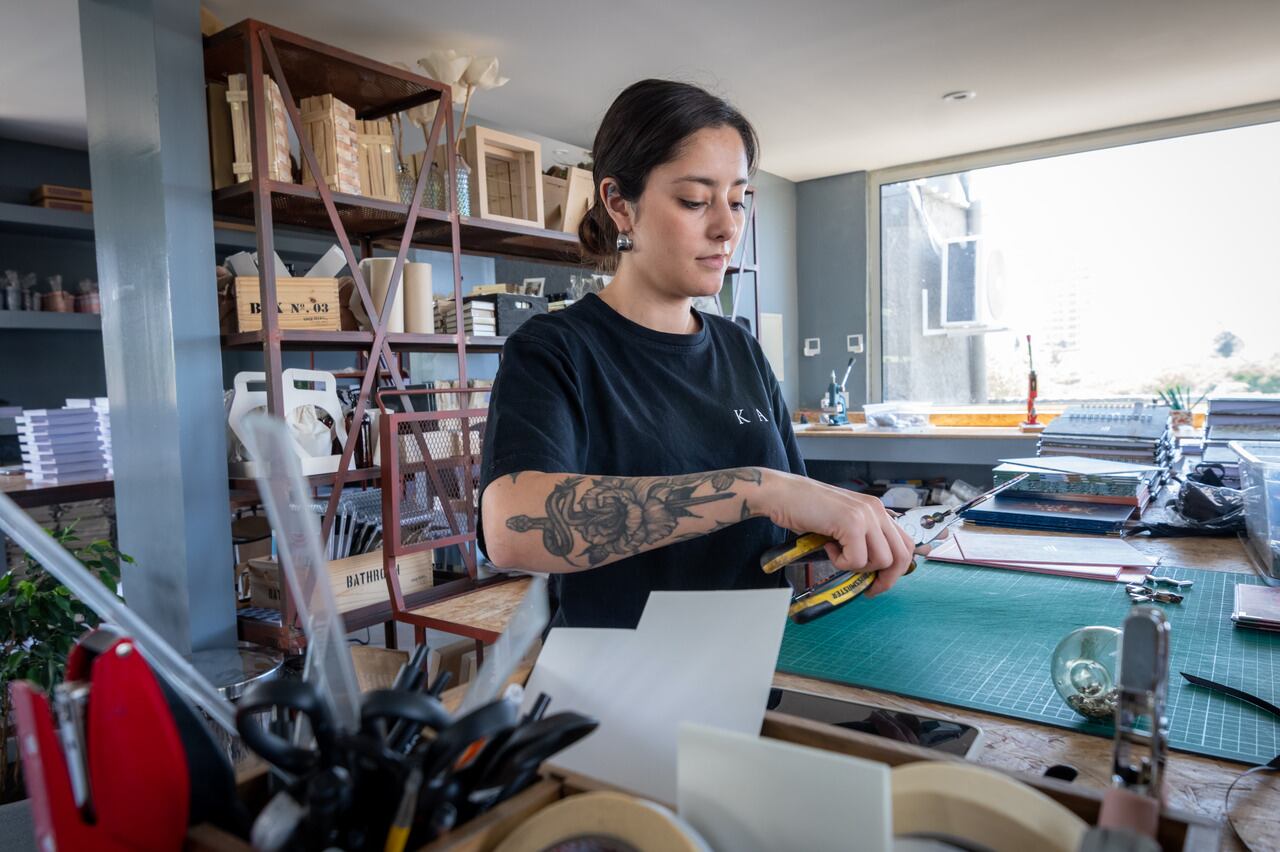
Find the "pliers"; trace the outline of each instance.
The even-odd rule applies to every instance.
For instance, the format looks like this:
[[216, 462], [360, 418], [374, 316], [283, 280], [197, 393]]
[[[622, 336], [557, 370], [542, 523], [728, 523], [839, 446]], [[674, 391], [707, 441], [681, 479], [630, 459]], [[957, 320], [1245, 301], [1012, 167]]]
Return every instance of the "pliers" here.
[[[797, 593], [792, 600], [787, 614], [795, 624], [804, 624], [829, 613], [860, 596], [874, 582], [877, 571], [843, 571], [810, 589]], [[895, 521], [912, 535], [914, 548], [918, 549], [938, 537], [966, 511], [985, 499], [1014, 486], [1026, 479], [1027, 475], [1023, 473], [959, 506], [942, 510], [915, 509], [905, 514], [895, 516]], [[765, 551], [760, 558], [761, 569], [766, 573], [774, 573], [791, 564], [799, 561], [828, 562], [827, 558], [805, 560], [835, 540], [830, 536], [814, 533], [806, 533]], [[914, 558], [906, 573], [913, 573], [919, 561]]]

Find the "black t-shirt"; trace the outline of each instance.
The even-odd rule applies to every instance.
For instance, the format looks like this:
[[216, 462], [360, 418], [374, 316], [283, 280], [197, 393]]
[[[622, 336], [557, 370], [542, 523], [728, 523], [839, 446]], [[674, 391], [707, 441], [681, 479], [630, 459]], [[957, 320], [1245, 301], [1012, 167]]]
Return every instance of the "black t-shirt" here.
[[[728, 319], [700, 313], [703, 328], [693, 335], [654, 332], [621, 316], [593, 293], [561, 312], [533, 317], [506, 341], [492, 393], [484, 442], [481, 490], [495, 479], [519, 471], [583, 474], [589, 476], [662, 476], [755, 465], [804, 475], [804, 466], [779, 386], [756, 339]], [[552, 625], [580, 627], [635, 627], [651, 590], [710, 590], [773, 587], [781, 584], [781, 573], [766, 576], [759, 568], [760, 553], [783, 540], [785, 532], [761, 517], [698, 538], [665, 546], [582, 572], [552, 576], [552, 594], [559, 601]]]

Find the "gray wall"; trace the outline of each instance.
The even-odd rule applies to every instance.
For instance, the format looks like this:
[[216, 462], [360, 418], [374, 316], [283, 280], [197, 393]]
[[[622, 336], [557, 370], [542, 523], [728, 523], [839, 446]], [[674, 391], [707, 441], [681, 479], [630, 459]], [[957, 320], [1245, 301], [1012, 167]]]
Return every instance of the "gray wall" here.
[[[799, 298], [799, 326], [794, 349], [799, 358], [799, 394], [802, 407], [816, 408], [829, 383], [832, 369], [842, 376], [851, 353], [847, 352], [846, 339], [848, 334], [863, 334], [865, 343], [867, 316], [866, 172], [857, 172], [796, 183], [796, 246]], [[867, 364], [865, 351], [858, 358], [847, 384], [850, 407], [855, 409], [867, 399]], [[802, 357], [804, 338], [820, 338], [821, 354], [813, 357]]]
[[[106, 386], [101, 334], [93, 331], [31, 331], [10, 329], [0, 333], [0, 399], [14, 405], [31, 408], [62, 406], [67, 397], [106, 396]], [[0, 139], [0, 202], [26, 205], [35, 186], [46, 183], [88, 188], [90, 184], [88, 156], [84, 151]], [[51, 237], [0, 231], [0, 270], [15, 269], [21, 273], [37, 272], [42, 292], [48, 275], [62, 274], [64, 288], [74, 292], [79, 278], [97, 278], [93, 238]]]

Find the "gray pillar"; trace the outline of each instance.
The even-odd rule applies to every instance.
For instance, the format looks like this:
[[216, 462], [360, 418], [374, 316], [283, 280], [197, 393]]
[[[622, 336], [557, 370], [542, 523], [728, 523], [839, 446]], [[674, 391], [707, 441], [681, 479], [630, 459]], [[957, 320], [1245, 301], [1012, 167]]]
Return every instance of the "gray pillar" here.
[[122, 577], [127, 603], [181, 651], [231, 644], [236, 640], [220, 351], [215, 286], [213, 236], [199, 5], [189, 0], [79, 0], [98, 271], [102, 293], [103, 342], [111, 414], [120, 548], [138, 561]]

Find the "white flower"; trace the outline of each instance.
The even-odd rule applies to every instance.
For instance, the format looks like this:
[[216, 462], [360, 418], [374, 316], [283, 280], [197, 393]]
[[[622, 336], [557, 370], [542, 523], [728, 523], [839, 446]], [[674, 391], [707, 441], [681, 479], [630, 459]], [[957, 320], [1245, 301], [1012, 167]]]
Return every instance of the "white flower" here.
[[509, 82], [509, 78], [501, 77], [499, 73], [499, 61], [497, 57], [476, 57], [471, 60], [462, 75], [461, 81], [468, 86], [481, 90], [486, 90], [500, 87]]
[[466, 96], [466, 85], [460, 81], [472, 61], [472, 57], [458, 54], [454, 49], [434, 49], [428, 51], [427, 55], [418, 60], [418, 64], [432, 79], [451, 87], [454, 103], [460, 103]]

